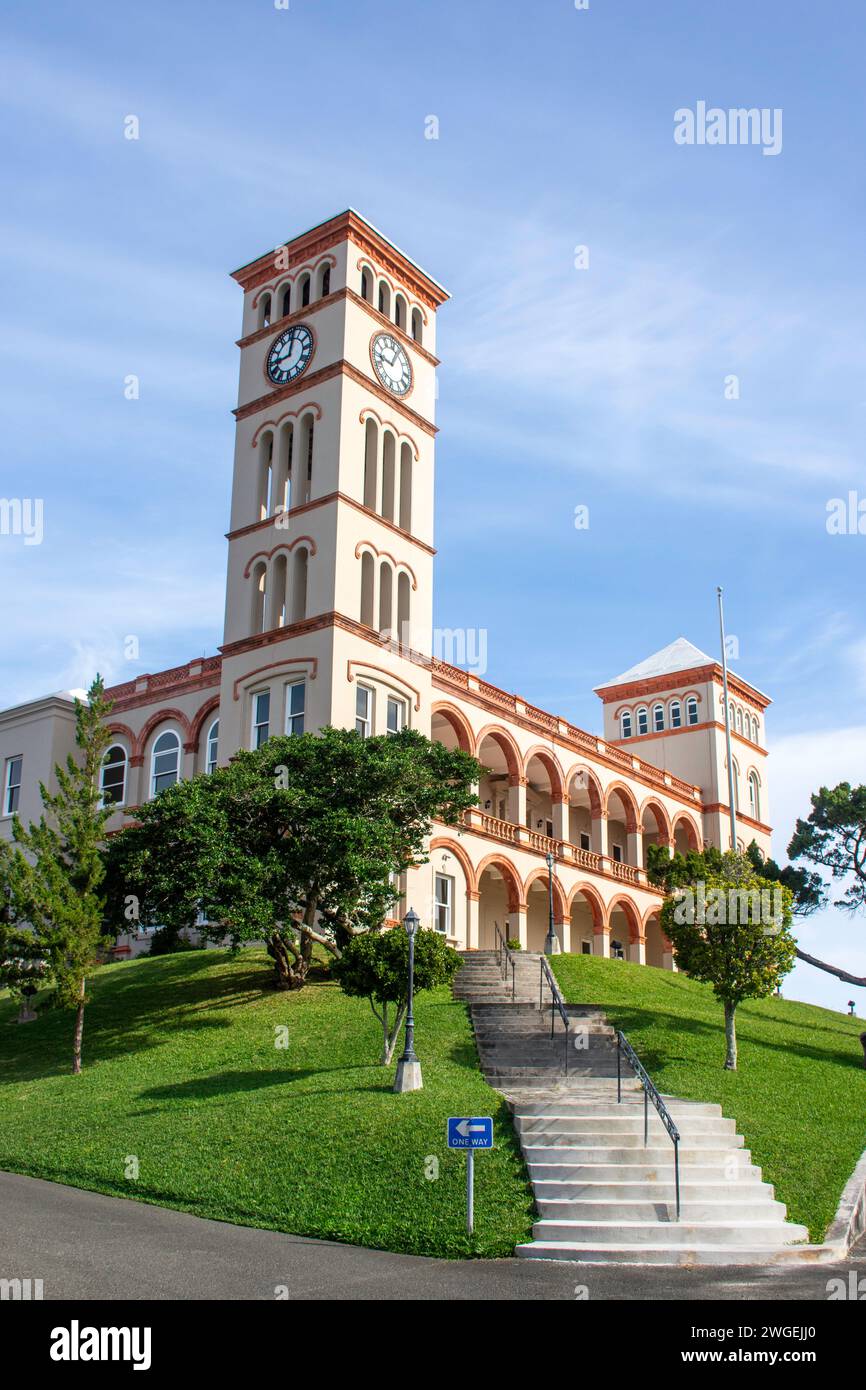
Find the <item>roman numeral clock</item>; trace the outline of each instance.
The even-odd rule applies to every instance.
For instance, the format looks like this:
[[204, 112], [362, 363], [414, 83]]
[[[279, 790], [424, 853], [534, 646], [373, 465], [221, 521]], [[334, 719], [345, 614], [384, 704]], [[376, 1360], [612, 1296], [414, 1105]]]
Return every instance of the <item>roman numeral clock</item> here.
[[370, 347], [371, 360], [376, 374], [382, 385], [395, 396], [405, 397], [411, 389], [413, 382], [412, 368], [406, 351], [392, 334], [381, 332], [373, 336]]
[[277, 337], [269, 350], [266, 367], [269, 379], [277, 385], [284, 385], [295, 380], [304, 372], [312, 357], [314, 345], [312, 331], [305, 325], [301, 324], [292, 326]]

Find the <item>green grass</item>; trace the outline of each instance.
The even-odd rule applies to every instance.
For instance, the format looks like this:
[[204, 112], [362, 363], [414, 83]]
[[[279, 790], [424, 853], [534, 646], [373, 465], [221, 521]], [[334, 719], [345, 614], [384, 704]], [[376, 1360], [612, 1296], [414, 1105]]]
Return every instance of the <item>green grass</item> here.
[[[382, 1035], [366, 1001], [350, 1000], [324, 978], [293, 994], [272, 991], [264, 953], [249, 949], [233, 960], [217, 950], [146, 959], [101, 968], [94, 980], [86, 1017], [82, 1076], [69, 1074], [72, 1015], [49, 1010], [36, 1023], [16, 1025], [17, 1004], [0, 999], [0, 1168], [187, 1211], [205, 1217], [404, 1252], [450, 1256], [507, 1256], [530, 1232], [533, 1205], [506, 1105], [481, 1077], [466, 1009], [443, 988], [417, 997], [415, 1042], [423, 1064], [424, 1090], [399, 1097], [390, 1091], [395, 1068], [376, 1066]], [[496, 1148], [476, 1160], [476, 1235], [470, 1242], [465, 1233], [465, 1156], [445, 1149], [445, 1118], [463, 1114], [494, 1115]], [[138, 1180], [125, 1177], [128, 1155], [138, 1159]], [[276, 1027], [287, 1027], [288, 1049], [275, 1047]]]
[[774, 997], [741, 1005], [737, 1010], [738, 1072], [724, 1072], [723, 1010], [709, 987], [674, 973], [606, 959], [570, 955], [556, 958], [554, 967], [567, 1001], [603, 1006], [613, 1024], [624, 1031], [661, 1092], [722, 1105], [725, 1115], [734, 1118], [766, 1180], [775, 1185], [777, 1197], [787, 1205], [789, 1219], [809, 1226], [812, 1241], [820, 1241], [834, 1215], [841, 1192], [866, 1144], [866, 1072], [859, 1037], [864, 1022], [835, 1012]]

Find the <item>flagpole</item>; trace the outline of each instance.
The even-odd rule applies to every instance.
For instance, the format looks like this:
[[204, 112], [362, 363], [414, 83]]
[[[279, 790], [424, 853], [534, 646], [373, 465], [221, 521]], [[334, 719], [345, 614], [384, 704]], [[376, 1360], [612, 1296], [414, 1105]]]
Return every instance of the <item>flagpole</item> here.
[[720, 632], [724, 701], [726, 750], [727, 754], [730, 821], [732, 849], [737, 850], [737, 836], [734, 765], [732, 756], [731, 735], [730, 706], [728, 695], [728, 680], [722, 588], [718, 586], [717, 590]]

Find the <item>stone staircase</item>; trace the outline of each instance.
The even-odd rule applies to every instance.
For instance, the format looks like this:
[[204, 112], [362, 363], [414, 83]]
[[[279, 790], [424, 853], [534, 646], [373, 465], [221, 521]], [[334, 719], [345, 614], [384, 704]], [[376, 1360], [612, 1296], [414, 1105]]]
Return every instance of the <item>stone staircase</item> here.
[[565, 1029], [557, 1012], [551, 1036], [551, 993], [541, 980], [540, 955], [515, 952], [504, 981], [496, 952], [468, 952], [454, 984], [454, 994], [469, 1005], [484, 1078], [509, 1099], [540, 1217], [533, 1226], [533, 1240], [516, 1248], [517, 1257], [647, 1265], [767, 1264], [821, 1257], [820, 1248], [809, 1247], [807, 1228], [786, 1222], [786, 1211], [743, 1146], [743, 1138], [717, 1105], [663, 1097], [680, 1133], [681, 1217], [676, 1221], [673, 1144], [652, 1104], [649, 1108], [648, 1143], [644, 1143], [644, 1093], [624, 1061], [621, 1103], [617, 1101], [615, 1033], [600, 1008], [571, 1005], [567, 1078], [565, 1074]]

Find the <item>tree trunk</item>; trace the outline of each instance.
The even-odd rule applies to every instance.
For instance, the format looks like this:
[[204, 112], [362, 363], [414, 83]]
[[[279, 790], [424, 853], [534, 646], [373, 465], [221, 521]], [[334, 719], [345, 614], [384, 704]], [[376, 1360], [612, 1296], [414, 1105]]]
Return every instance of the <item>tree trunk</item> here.
[[79, 994], [79, 1002], [77, 1007], [73, 1043], [73, 1059], [72, 1074], [81, 1074], [81, 1057], [84, 1021], [85, 997], [85, 981], [82, 977]]
[[858, 977], [839, 968], [826, 963], [812, 956], [797, 948], [796, 953], [797, 957], [813, 966], [830, 974], [845, 982], [855, 986], [866, 987], [866, 977]]
[[386, 1065], [390, 1064], [400, 1033], [407, 1010], [406, 1003], [398, 1007], [396, 1018], [393, 1029], [389, 1037], [386, 1031], [385, 1052], [383, 1063]]
[[725, 1018], [726, 1051], [725, 1070], [737, 1071], [737, 1049], [735, 1019], [736, 1005], [725, 1000], [724, 1008]]

